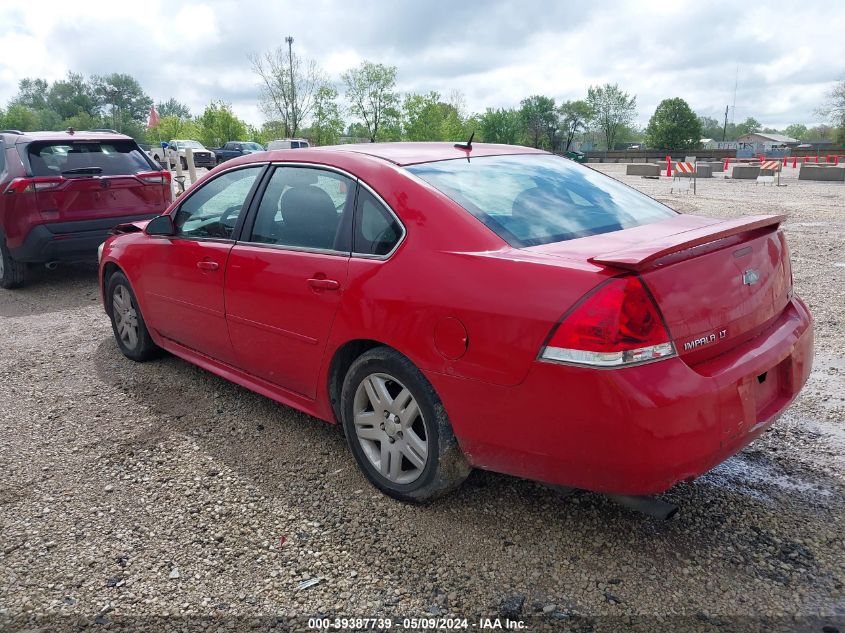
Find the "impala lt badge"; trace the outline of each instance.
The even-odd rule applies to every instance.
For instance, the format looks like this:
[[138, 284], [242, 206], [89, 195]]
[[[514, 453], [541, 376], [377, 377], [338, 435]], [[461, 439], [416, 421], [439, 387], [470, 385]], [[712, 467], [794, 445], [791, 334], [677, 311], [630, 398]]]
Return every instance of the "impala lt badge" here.
[[695, 349], [701, 346], [716, 342], [718, 340], [724, 340], [727, 336], [727, 329], [723, 329], [715, 332], [684, 343], [684, 350], [687, 351]]
[[759, 273], [753, 269], [749, 269], [743, 272], [743, 285], [753, 285], [759, 281]]

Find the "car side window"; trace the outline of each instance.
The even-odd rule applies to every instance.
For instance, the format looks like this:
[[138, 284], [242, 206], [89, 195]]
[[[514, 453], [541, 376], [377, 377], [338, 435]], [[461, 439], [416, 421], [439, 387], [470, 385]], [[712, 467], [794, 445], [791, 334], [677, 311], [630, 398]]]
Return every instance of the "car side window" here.
[[403, 229], [398, 221], [373, 194], [361, 187], [358, 196], [355, 215], [353, 245], [354, 254], [373, 255], [386, 255], [394, 248], [401, 238]]
[[198, 238], [231, 239], [234, 228], [244, 206], [250, 191], [264, 167], [262, 164], [250, 167], [226, 172], [202, 185], [198, 190], [190, 195], [180, 206], [175, 217], [176, 232], [179, 237]]
[[326, 250], [342, 250], [342, 219], [345, 213], [350, 213], [354, 198], [355, 184], [353, 180], [341, 174], [316, 168], [278, 167], [269, 181], [258, 209], [250, 241], [273, 245]]

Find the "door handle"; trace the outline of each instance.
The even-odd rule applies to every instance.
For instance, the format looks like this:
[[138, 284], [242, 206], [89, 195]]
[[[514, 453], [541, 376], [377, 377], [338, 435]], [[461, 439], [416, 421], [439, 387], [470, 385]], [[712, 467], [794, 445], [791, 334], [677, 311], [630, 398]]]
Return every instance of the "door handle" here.
[[337, 280], [322, 278], [311, 278], [307, 280], [309, 284], [312, 288], [320, 290], [337, 290], [340, 288], [340, 284]]
[[210, 271], [214, 271], [219, 269], [219, 265], [217, 262], [206, 260], [201, 261], [197, 262], [197, 267], [202, 270]]

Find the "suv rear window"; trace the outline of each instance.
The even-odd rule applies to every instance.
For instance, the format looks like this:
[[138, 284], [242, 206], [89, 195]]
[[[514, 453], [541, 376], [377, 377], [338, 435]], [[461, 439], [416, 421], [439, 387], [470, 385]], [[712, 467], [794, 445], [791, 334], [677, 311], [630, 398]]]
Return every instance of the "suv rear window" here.
[[115, 140], [113, 141], [75, 141], [71, 143], [58, 142], [54, 143], [44, 142], [31, 143], [28, 148], [29, 160], [32, 176], [46, 176], [71, 175], [75, 172], [81, 175], [118, 175], [133, 174], [154, 169], [134, 141]]
[[674, 211], [643, 194], [605, 175], [561, 157], [539, 154], [526, 154], [449, 160], [408, 166], [408, 171], [420, 177], [462, 206], [512, 246], [520, 248], [562, 241], [619, 230], [658, 221], [676, 215]]

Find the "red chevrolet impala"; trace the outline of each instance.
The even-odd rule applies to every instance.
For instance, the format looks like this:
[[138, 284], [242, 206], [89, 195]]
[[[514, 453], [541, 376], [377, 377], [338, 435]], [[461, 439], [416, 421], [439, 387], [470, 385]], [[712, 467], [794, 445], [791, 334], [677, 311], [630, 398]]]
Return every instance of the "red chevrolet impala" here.
[[146, 360], [162, 349], [279, 402], [343, 427], [355, 460], [374, 486], [397, 498], [421, 501], [454, 488], [475, 467], [556, 484], [616, 494], [651, 494], [706, 472], [759, 436], [797, 395], [811, 370], [813, 335], [809, 310], [795, 294], [781, 216], [752, 216], [726, 221], [678, 213], [615, 180], [566, 159], [519, 146], [399, 143], [274, 151], [237, 158], [210, 172], [156, 219], [121, 226], [101, 249], [101, 287], [118, 346], [129, 359]]

